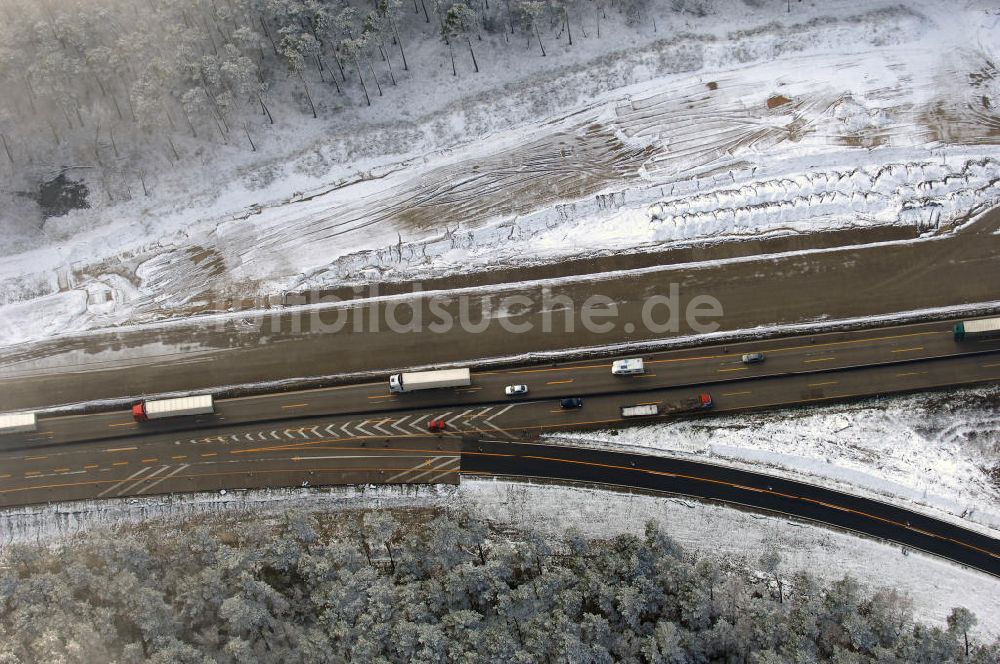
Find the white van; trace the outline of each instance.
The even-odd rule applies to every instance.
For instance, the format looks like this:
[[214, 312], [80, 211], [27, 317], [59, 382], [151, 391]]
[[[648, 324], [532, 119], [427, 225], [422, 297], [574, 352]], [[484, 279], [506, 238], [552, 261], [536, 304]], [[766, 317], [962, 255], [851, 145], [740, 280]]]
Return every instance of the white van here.
[[612, 373], [615, 375], [639, 375], [644, 374], [644, 361], [640, 358], [630, 358], [632, 359], [615, 360], [612, 365]]

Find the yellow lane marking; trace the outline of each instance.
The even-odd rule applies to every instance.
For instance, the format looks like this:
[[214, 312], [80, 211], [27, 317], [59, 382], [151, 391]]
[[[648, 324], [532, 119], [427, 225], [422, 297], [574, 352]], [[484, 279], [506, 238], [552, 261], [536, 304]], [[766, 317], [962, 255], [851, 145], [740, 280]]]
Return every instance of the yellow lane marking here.
[[65, 468], [58, 468], [53, 470], [53, 472], [60, 473], [69, 472], [71, 469], [67, 467]]
[[35, 460], [41, 460], [49, 458], [46, 454], [41, 456], [36, 456], [24, 457], [24, 460], [28, 461]]
[[825, 381], [827, 382], [811, 383], [807, 384], [808, 387], [818, 387], [822, 386], [838, 384], [838, 381]]
[[546, 372], [561, 371], [568, 370], [566, 371], [589, 369], [608, 368], [612, 367], [610, 362], [605, 364], [591, 365], [583, 365], [556, 367], [537, 369], [528, 369], [508, 371], [504, 373], [511, 374], [538, 373]]
[[142, 463], [153, 463], [159, 461], [159, 458], [146, 458], [141, 460]]
[[175, 460], [179, 460], [186, 459], [187, 457], [187, 455], [175, 455], [171, 457], [171, 458]]
[[0, 479], [7, 479], [11, 477], [13, 475], [9, 474], [2, 474], [1, 476], [0, 474]]
[[894, 349], [890, 351], [893, 353], [898, 353], [911, 352], [923, 350], [924, 346], [917, 346], [919, 347], [914, 347], [902, 349]]
[[131, 447], [111, 448], [107, 448], [102, 451], [106, 452], [110, 452], [112, 453], [117, 452], [121, 452], [132, 451], [137, 450], [137, 447], [133, 446]]
[[121, 461], [119, 462], [115, 462], [111, 464], [114, 466], [120, 466], [127, 465], [130, 463], [127, 461]]
[[[779, 348], [761, 348], [760, 352], [770, 353], [787, 352], [808, 349], [829, 348], [840, 346], [854, 345], [879, 341], [945, 334], [952, 334], [952, 331], [935, 331], [931, 332], [919, 332], [851, 340], [813, 344], [808, 344]], [[732, 357], [732, 353], [672, 359], [649, 360], [646, 364], [670, 362], [678, 362], [704, 360]]]
[[646, 374], [641, 374], [636, 377], [643, 378], [647, 378], [656, 377], [656, 374], [644, 373]]
[[309, 405], [308, 403], [303, 403], [299, 404], [295, 404], [285, 405], [281, 406], [282, 409], [287, 409], [300, 408], [305, 407]]
[[99, 467], [99, 465], [97, 464], [88, 464], [84, 466], [84, 469], [94, 469]]
[[564, 384], [575, 382], [573, 381], [576, 379], [566, 379], [564, 380], [549, 381], [545, 384], [549, 385]]
[[802, 361], [805, 363], [810, 363], [821, 362], [832, 361], [836, 359], [833, 357], [825, 357], [821, 358], [808, 359]]
[[739, 367], [735, 368], [730, 368], [718, 369], [718, 372], [728, 372], [739, 371], [748, 370], [748, 367]]
[[[322, 444], [339, 443], [349, 442], [363, 440], [370, 440], [371, 436], [356, 436], [350, 437], [323, 439], [312, 441], [303, 441], [263, 447], [251, 448], [246, 448], [238, 450], [232, 450], [230, 454], [258, 453], [309, 448]], [[428, 433], [416, 433], [410, 434], [391, 436], [395, 439], [402, 439], [411, 438], [420, 439], [428, 437]]]
[[25, 473], [25, 477], [29, 477], [41, 475], [41, 471], [29, 471]]
[[1000, 363], [991, 363], [993, 364], [987, 364], [981, 366], [984, 368], [992, 368], [1000, 366]]
[[733, 396], [746, 395], [751, 394], [751, 391], [738, 391], [740, 392], [736, 392], [722, 393], [722, 396]]
[[919, 375], [924, 375], [928, 373], [927, 371], [916, 371], [912, 372], [896, 373], [896, 377], [903, 377]]
[[366, 397], [369, 399], [382, 399], [391, 398], [395, 397], [395, 394], [390, 394], [386, 395], [370, 396]]
[[204, 457], [212, 457], [217, 456], [217, 453], [213, 452], [209, 452], [211, 453], [202, 453], [201, 456]]
[[109, 424], [108, 427], [110, 428], [130, 426], [135, 426], [137, 422], [126, 422], [122, 423], [117, 423]]

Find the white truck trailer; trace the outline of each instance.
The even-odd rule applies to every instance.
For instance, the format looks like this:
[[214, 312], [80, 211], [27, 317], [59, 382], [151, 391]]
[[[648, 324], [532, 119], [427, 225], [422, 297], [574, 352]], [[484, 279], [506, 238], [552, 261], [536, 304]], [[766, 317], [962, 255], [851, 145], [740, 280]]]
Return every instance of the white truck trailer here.
[[651, 417], [659, 414], [659, 406], [656, 404], [646, 404], [642, 405], [624, 406], [620, 408], [620, 413], [623, 418], [638, 417]]
[[469, 367], [459, 369], [452, 369], [392, 374], [389, 378], [389, 387], [391, 392], [398, 393], [429, 389], [467, 386], [471, 384], [471, 373]]
[[34, 432], [37, 428], [37, 421], [36, 414], [32, 412], [30, 413], [22, 413], [0, 414], [0, 434], [7, 434], [25, 432]]
[[972, 340], [981, 338], [1000, 337], [1000, 317], [970, 320], [959, 322], [954, 325], [954, 337], [956, 341]]
[[140, 402], [132, 407], [133, 418], [138, 422], [178, 416], [187, 416], [214, 413], [213, 395], [197, 395], [184, 397]]

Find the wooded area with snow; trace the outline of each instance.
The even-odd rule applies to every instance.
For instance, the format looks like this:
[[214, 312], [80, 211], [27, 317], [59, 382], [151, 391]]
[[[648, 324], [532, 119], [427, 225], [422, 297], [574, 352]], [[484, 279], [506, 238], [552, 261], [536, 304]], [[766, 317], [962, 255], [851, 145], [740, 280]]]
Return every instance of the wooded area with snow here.
[[[573, 29], [598, 32], [609, 11], [621, 12], [629, 22], [640, 21], [646, 0], [615, 0], [583, 3], [579, 0], [461, 0], [380, 0], [352, 5], [344, 0], [153, 0], [145, 3], [117, 0], [49, 4], [3, 2], [0, 29], [0, 84], [7, 93], [0, 98], [0, 139], [3, 159], [14, 171], [58, 158], [65, 164], [86, 163], [106, 171], [105, 196], [117, 197], [119, 181], [136, 178], [145, 190], [142, 168], [150, 151], [174, 162], [183, 160], [174, 135], [186, 134], [202, 144], [237, 144], [254, 151], [256, 126], [276, 123], [278, 113], [294, 108], [313, 117], [336, 112], [338, 104], [375, 104], [385, 85], [397, 86], [397, 73], [429, 64], [409, 57], [399, 29], [412, 21], [433, 25], [453, 74], [458, 75], [457, 57], [467, 58], [472, 72], [479, 72], [474, 45], [485, 34], [516, 39], [546, 55], [540, 23], [572, 45]], [[341, 99], [318, 108], [317, 87], [324, 86], [318, 97], [325, 102], [331, 93]], [[272, 97], [295, 101], [273, 111]]]
[[761, 551], [757, 570], [737, 569], [715, 558], [688, 554], [650, 522], [643, 537], [621, 535], [609, 540], [588, 540], [573, 530], [556, 542], [529, 531], [498, 532], [487, 523], [462, 513], [444, 514], [434, 509], [306, 515], [289, 511], [277, 524], [232, 519], [177, 528], [152, 525], [141, 529], [89, 534], [51, 546], [13, 545], [7, 548], [0, 580], [0, 662], [313, 662], [784, 662], [788, 661], [883, 662], [996, 662], [1000, 644], [976, 643], [974, 614], [956, 607], [943, 629], [914, 622], [910, 598], [890, 588], [869, 594], [851, 577], [823, 587], [806, 572], [785, 577], [777, 549]]

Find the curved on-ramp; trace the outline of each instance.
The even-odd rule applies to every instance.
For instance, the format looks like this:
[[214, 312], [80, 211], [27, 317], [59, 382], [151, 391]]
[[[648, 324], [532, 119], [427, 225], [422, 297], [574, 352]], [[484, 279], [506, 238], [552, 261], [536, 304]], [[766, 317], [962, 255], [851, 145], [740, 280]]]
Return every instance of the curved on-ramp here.
[[683, 495], [789, 515], [897, 543], [1000, 577], [1000, 540], [960, 526], [891, 504], [796, 481], [713, 464], [667, 457], [579, 447], [468, 439], [462, 445], [462, 473], [580, 482]]

